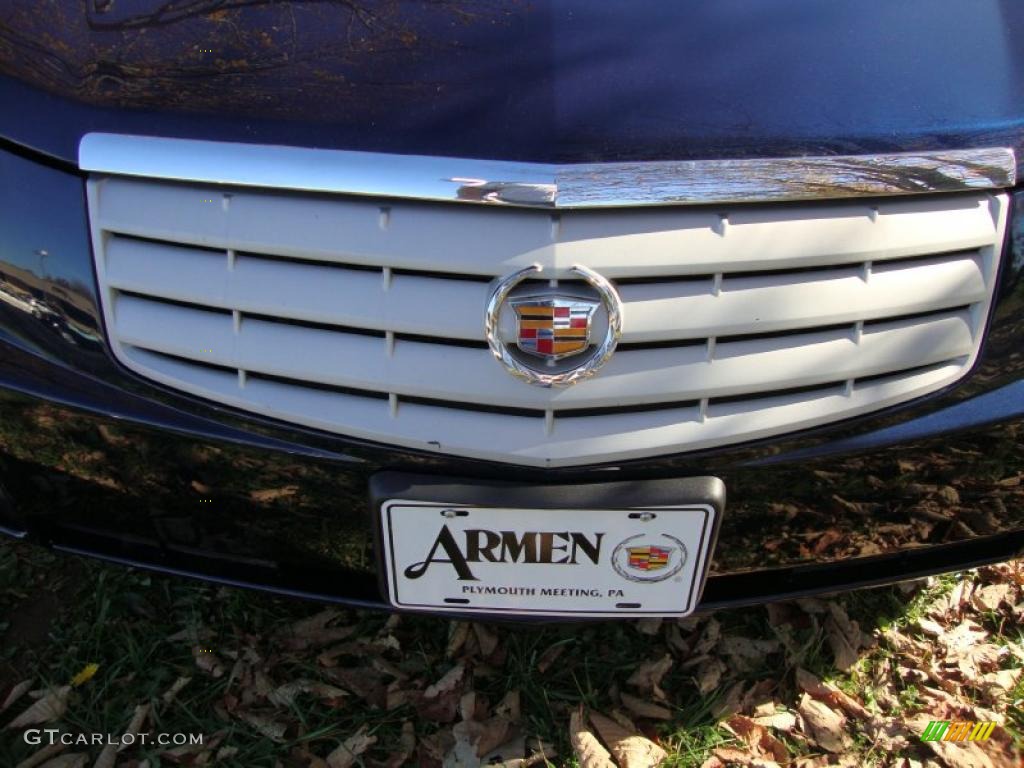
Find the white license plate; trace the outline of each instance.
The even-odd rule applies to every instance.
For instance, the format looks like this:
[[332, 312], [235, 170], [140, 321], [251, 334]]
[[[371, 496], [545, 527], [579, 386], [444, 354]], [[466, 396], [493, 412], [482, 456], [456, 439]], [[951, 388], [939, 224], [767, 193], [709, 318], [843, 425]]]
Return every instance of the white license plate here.
[[410, 610], [578, 616], [684, 616], [695, 610], [704, 577], [714, 526], [714, 506], [698, 504], [647, 509], [530, 509], [481, 507], [390, 499], [381, 506], [385, 570], [389, 599], [395, 607]]

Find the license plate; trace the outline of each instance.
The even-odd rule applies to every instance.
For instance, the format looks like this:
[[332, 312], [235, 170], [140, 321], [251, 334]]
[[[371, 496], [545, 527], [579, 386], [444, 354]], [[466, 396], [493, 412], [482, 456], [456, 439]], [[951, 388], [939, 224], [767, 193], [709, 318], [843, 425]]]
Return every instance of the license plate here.
[[695, 609], [703, 584], [716, 516], [715, 504], [694, 503], [638, 509], [526, 508], [470, 505], [390, 498], [380, 504], [384, 574], [389, 600], [395, 607], [408, 610], [592, 617], [623, 616], [685, 616]]

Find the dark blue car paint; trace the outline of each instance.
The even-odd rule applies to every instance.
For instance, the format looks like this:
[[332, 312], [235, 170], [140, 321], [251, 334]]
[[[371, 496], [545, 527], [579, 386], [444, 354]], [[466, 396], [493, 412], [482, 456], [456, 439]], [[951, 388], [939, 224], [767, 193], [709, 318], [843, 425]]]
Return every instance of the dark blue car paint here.
[[0, 5], [0, 105], [0, 136], [73, 163], [82, 133], [101, 131], [405, 153], [564, 162], [860, 153], [974, 146], [1022, 146], [1024, 116], [1024, 5], [1014, 0], [840, 0], [738, 0], [608, 3], [581, 0], [400, 2], [367, 0], [356, 3], [286, 2], [189, 3], [181, 14], [157, 12], [173, 5], [161, 0], [106, 4], [27, 0], [1, 0]]

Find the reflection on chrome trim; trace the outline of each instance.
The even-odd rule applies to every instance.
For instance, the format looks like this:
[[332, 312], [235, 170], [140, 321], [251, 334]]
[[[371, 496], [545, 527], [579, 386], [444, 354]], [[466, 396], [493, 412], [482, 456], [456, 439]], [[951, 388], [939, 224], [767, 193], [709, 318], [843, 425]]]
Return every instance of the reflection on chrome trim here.
[[803, 200], [945, 192], [1007, 187], [1016, 184], [1016, 164], [1013, 149], [993, 148], [907, 154], [645, 163], [560, 167], [557, 179], [558, 206], [586, 207], [591, 206]]
[[83, 170], [115, 174], [282, 189], [442, 201], [455, 201], [553, 209], [648, 205], [757, 202], [962, 191], [1013, 186], [1016, 182], [1016, 160], [1012, 148], [990, 148], [873, 155], [559, 165], [373, 153], [180, 139], [89, 133], [80, 141], [79, 164]]

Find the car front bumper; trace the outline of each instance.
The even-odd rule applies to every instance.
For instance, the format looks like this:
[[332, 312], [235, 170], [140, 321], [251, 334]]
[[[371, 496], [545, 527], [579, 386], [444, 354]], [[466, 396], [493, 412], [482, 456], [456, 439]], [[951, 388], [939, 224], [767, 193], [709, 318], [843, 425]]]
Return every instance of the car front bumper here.
[[[6, 390], [0, 400], [2, 432], [2, 524], [6, 532], [60, 549], [164, 571], [360, 606], [383, 606], [373, 545], [375, 521], [368, 500], [368, 479], [384, 467], [412, 466], [403, 462], [356, 460], [196, 436], [165, 425], [145, 425], [65, 404], [55, 391], [45, 398]], [[717, 473], [725, 479], [730, 495], [701, 605], [704, 609], [877, 584], [1009, 558], [1024, 551], [1023, 418], [995, 425], [831, 457], [759, 462]], [[638, 495], [645, 481], [636, 479]]]

